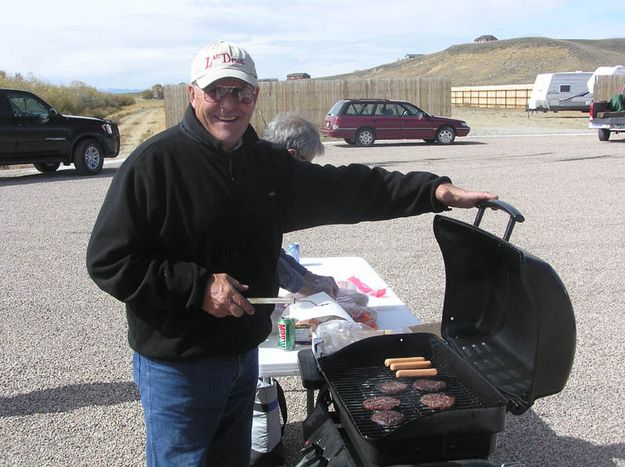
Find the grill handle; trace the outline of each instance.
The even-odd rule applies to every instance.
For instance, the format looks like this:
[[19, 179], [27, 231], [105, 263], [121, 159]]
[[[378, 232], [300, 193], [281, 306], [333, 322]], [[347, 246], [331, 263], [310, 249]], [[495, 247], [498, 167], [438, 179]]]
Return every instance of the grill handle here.
[[509, 241], [513, 229], [516, 222], [524, 222], [525, 218], [518, 210], [508, 203], [500, 200], [490, 200], [479, 203], [477, 206], [478, 210], [475, 220], [473, 224], [475, 227], [479, 227], [486, 209], [486, 208], [490, 208], [494, 210], [504, 210], [510, 217], [505, 232], [502, 238], [506, 241]]

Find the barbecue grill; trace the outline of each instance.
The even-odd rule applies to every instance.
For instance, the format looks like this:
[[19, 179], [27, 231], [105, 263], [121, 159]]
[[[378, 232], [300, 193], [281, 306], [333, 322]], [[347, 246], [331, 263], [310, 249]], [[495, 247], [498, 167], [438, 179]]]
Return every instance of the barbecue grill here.
[[[490, 201], [480, 205], [474, 225], [440, 215], [434, 217], [434, 233], [443, 254], [446, 276], [445, 295], [441, 326], [441, 337], [428, 333], [397, 334], [372, 337], [355, 342], [329, 355], [325, 354], [322, 343], [313, 350], [300, 351], [299, 365], [303, 383], [307, 389], [320, 389], [316, 404], [304, 423], [305, 451], [300, 465], [362, 466], [421, 465], [432, 462], [454, 465], [458, 462], [470, 462], [474, 465], [492, 465], [486, 460], [495, 448], [497, 434], [505, 429], [506, 412], [521, 414], [530, 408], [535, 399], [562, 391], [572, 366], [575, 349], [575, 322], [572, 307], [566, 289], [556, 273], [545, 261], [512, 245], [509, 241], [514, 224], [525, 219], [514, 207], [502, 201]], [[379, 383], [398, 380], [384, 364], [386, 358], [414, 356], [422, 356], [430, 360], [447, 386], [444, 392], [455, 397], [455, 404], [446, 410], [431, 410], [419, 402], [420, 394], [412, 389], [393, 396], [399, 399], [403, 422], [396, 427], [384, 428], [370, 420], [372, 412], [363, 408], [363, 400], [380, 394], [377, 388]], [[487, 208], [505, 211], [510, 217], [502, 239], [478, 227]], [[410, 384], [415, 378], [400, 379]]]

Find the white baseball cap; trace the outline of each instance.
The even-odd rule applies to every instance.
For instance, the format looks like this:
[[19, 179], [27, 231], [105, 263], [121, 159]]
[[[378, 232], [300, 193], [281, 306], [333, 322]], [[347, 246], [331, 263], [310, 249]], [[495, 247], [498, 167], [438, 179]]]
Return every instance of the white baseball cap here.
[[236, 45], [221, 41], [203, 48], [198, 52], [193, 61], [191, 71], [191, 83], [195, 82], [201, 89], [216, 81], [223, 78], [235, 78], [240, 79], [255, 87], [257, 86], [257, 75], [254, 62], [249, 54], [243, 49]]

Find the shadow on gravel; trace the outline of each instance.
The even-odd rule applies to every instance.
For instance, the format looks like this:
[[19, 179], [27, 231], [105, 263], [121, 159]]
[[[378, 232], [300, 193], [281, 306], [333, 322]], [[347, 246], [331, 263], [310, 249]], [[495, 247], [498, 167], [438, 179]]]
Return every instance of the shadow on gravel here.
[[53, 173], [29, 173], [22, 175], [6, 175], [5, 171], [0, 171], [0, 186], [11, 186], [57, 182], [62, 182], [83, 179], [89, 179], [110, 178], [117, 172], [118, 168], [116, 167], [111, 167], [109, 168], [104, 168], [97, 175], [85, 176], [78, 175], [74, 169], [61, 170]]
[[564, 162], [581, 161], [599, 159], [616, 159], [621, 158], [621, 156], [613, 155], [601, 155], [599, 156], [589, 156], [585, 157], [569, 158], [557, 159], [556, 162]]
[[74, 384], [50, 389], [46, 389], [11, 397], [0, 397], [0, 418], [16, 416], [24, 416], [49, 413], [68, 412], [79, 408], [93, 406], [106, 406], [139, 400], [139, 394], [134, 383], [130, 382], [115, 382], [113, 383], [92, 383]]
[[[498, 437], [496, 456], [503, 461], [517, 461], [525, 465], [592, 466], [603, 466], [607, 467], [621, 465], [618, 461], [625, 459], [625, 443], [619, 442], [603, 445], [594, 444], [586, 440], [567, 436], [559, 436], [541, 417], [531, 410], [520, 417], [509, 417], [506, 431]], [[618, 441], [619, 437], [615, 436], [614, 440]]]
[[371, 167], [382, 167], [382, 168], [395, 166], [405, 164], [414, 164], [415, 160], [394, 160], [390, 161], [386, 160], [387, 161], [380, 161], [366, 162], [365, 165], [367, 165]]
[[[385, 143], [375, 142], [375, 144], [369, 147], [375, 148], [376, 147], [443, 147], [446, 145], [441, 145], [420, 141], [418, 142], [409, 142], [389, 143]], [[484, 145], [488, 143], [482, 141], [466, 140], [461, 141], [456, 141], [452, 144], [448, 145], [450, 147], [461, 146]], [[338, 148], [357, 149], [362, 149], [366, 146], [360, 146], [344, 144], [337, 144], [334, 146]]]

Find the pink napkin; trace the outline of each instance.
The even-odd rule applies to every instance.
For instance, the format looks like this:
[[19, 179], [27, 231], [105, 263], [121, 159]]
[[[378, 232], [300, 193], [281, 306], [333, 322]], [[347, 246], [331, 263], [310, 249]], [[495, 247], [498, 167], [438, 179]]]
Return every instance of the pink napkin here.
[[372, 289], [355, 276], [351, 276], [346, 280], [348, 281], [357, 287], [357, 289], [366, 294], [371, 295], [375, 297], [380, 297], [386, 294], [386, 288], [375, 290]]

